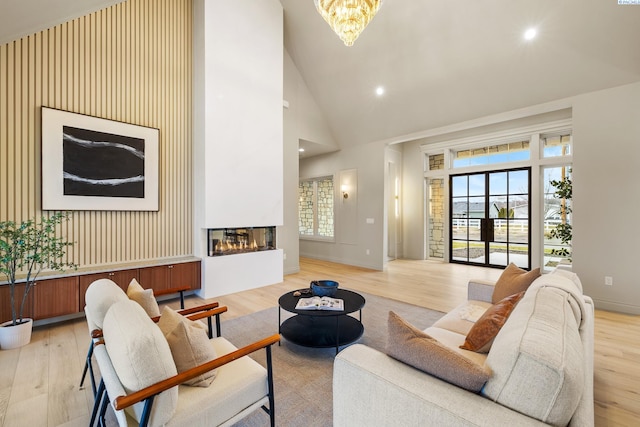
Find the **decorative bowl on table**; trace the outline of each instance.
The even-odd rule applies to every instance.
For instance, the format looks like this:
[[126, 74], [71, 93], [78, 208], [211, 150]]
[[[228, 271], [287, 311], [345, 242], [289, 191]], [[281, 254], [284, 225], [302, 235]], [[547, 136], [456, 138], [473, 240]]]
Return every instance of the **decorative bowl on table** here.
[[329, 280], [319, 280], [310, 282], [310, 287], [312, 291], [313, 295], [322, 297], [324, 296], [333, 297], [338, 289], [339, 283], [335, 281]]

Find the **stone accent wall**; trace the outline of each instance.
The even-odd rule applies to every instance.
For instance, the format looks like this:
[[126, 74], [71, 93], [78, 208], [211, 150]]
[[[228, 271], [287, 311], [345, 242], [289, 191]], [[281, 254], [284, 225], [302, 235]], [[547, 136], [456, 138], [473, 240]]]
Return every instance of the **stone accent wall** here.
[[313, 235], [314, 229], [313, 200], [313, 193], [314, 181], [301, 181], [298, 188], [299, 198], [299, 235]]
[[437, 155], [433, 155], [429, 156], [429, 170], [443, 170], [444, 168], [444, 154], [439, 154]]
[[[431, 179], [429, 185], [429, 208], [428, 231], [428, 257], [444, 259], [444, 228], [445, 224], [444, 211], [444, 179]], [[438, 154], [429, 156], [429, 170], [444, 170], [444, 154]]]
[[[298, 188], [299, 198], [299, 235], [306, 236], [334, 237], [334, 186], [332, 177], [329, 177], [316, 180], [305, 181], [301, 181]], [[314, 219], [317, 220], [317, 231], [315, 228]], [[314, 209], [316, 209], [317, 218], [314, 218]]]
[[317, 235], [323, 237], [334, 237], [334, 193], [333, 178], [326, 178], [317, 182], [317, 200], [318, 222], [318, 226]]
[[444, 258], [444, 228], [445, 224], [444, 209], [444, 179], [431, 179], [429, 185], [429, 192], [430, 196], [429, 205], [428, 236], [428, 240], [429, 244], [428, 251], [430, 258]]

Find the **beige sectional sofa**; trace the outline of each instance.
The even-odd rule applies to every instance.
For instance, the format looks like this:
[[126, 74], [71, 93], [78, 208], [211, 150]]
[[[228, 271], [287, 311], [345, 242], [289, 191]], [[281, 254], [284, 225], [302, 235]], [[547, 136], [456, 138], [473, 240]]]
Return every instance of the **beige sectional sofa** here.
[[593, 355], [594, 311], [592, 299], [583, 295], [580, 281], [574, 273], [557, 270], [553, 273], [542, 275], [533, 282], [508, 318], [493, 342], [488, 354], [476, 353], [459, 348], [474, 323], [491, 304], [494, 287], [491, 283], [471, 281], [468, 286], [468, 301], [451, 311], [425, 332], [451, 349], [489, 368], [492, 374], [480, 393], [470, 392], [390, 357], [384, 353], [360, 344], [353, 345], [340, 352], [334, 363], [333, 394], [334, 427], [369, 426], [526, 426], [545, 425], [590, 427], [594, 425], [593, 398]]

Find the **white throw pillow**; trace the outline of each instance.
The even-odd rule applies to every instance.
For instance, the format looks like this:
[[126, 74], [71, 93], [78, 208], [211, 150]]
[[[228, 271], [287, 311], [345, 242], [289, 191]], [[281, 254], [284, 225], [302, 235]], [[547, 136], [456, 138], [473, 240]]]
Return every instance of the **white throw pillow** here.
[[132, 300], [138, 303], [145, 311], [149, 317], [156, 317], [160, 316], [160, 310], [153, 293], [153, 289], [145, 289], [139, 284], [135, 278], [133, 278], [130, 283], [127, 289], [127, 296]]
[[[186, 371], [216, 358], [216, 352], [208, 336], [206, 327], [200, 322], [191, 320], [185, 317], [168, 307], [164, 307], [158, 326], [163, 333], [169, 344], [176, 367], [179, 373]], [[212, 382], [216, 376], [217, 370], [212, 370], [195, 378], [185, 382], [184, 384], [193, 386], [208, 387]]]
[[[149, 317], [139, 304], [133, 301], [127, 300], [112, 305], [104, 319], [103, 332], [106, 347], [114, 369], [124, 389], [129, 393], [137, 391], [177, 374], [177, 370], [173, 360], [169, 346], [161, 331]], [[179, 388], [175, 387], [156, 396], [153, 406], [150, 425], [164, 425], [173, 415], [177, 406], [178, 392]], [[131, 412], [138, 421], [142, 413], [143, 403], [135, 404]]]
[[115, 303], [128, 300], [128, 297], [120, 287], [110, 279], [100, 279], [91, 283], [85, 294], [85, 301], [90, 317], [91, 322], [98, 328], [102, 328], [105, 316], [110, 307]]

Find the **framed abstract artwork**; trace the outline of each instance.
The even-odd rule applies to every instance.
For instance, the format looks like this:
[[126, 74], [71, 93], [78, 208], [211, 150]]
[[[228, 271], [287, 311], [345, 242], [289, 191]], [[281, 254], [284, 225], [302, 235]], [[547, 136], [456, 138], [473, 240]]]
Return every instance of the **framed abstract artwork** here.
[[159, 211], [159, 130], [50, 108], [42, 107], [42, 210]]

